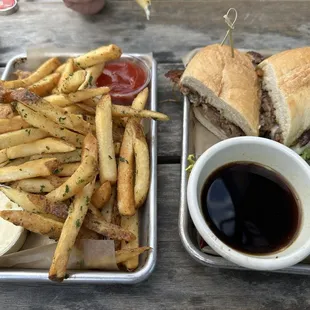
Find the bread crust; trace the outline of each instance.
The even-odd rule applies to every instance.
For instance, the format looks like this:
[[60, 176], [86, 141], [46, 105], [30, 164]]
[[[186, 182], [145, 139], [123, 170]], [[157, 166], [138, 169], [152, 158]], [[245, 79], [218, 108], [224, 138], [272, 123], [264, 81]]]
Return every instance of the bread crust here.
[[250, 58], [245, 54], [235, 49], [235, 58], [231, 57], [231, 47], [224, 45], [214, 44], [201, 49], [191, 60], [188, 64], [181, 78], [180, 83], [181, 86], [197, 91], [199, 95], [207, 100], [209, 104], [215, 107], [228, 120], [239, 127], [247, 135], [257, 136], [259, 132], [260, 89], [260, 84]]
[[259, 67], [263, 72], [263, 88], [268, 91], [275, 109], [275, 113], [276, 119], [282, 131], [283, 144], [289, 146], [295, 143], [302, 133], [310, 128], [310, 47], [304, 47], [285, 51], [274, 55], [261, 62]]

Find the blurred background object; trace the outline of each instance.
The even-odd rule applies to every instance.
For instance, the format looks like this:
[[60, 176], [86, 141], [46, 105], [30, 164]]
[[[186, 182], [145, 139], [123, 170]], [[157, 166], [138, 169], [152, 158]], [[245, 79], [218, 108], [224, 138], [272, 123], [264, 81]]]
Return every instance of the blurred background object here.
[[97, 13], [101, 11], [103, 8], [105, 4], [105, 0], [63, 0], [66, 6], [69, 8], [82, 14], [88, 15], [92, 15]]

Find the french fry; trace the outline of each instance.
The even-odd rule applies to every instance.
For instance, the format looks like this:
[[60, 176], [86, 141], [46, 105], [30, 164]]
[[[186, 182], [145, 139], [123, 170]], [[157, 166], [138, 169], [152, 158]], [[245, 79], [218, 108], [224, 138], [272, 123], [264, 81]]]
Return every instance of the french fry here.
[[115, 252], [116, 263], [118, 264], [134, 259], [141, 254], [152, 249], [151, 247], [142, 247], [138, 248], [126, 249], [119, 250]]
[[131, 216], [135, 214], [134, 187], [134, 158], [133, 141], [133, 137], [132, 128], [127, 125], [124, 134], [120, 152], [118, 168], [117, 196], [118, 205], [119, 213], [125, 216]]
[[127, 106], [115, 105], [116, 104], [112, 105], [112, 116], [115, 117], [127, 117], [146, 118], [150, 118], [154, 120], [166, 121], [170, 120], [168, 116], [162, 113], [154, 111], [148, 110], [142, 110], [140, 111]]
[[89, 213], [93, 214], [95, 217], [99, 218], [101, 217], [101, 213], [100, 210], [99, 210], [90, 203], [89, 206]]
[[96, 173], [97, 163], [93, 156], [90, 156], [83, 160], [82, 160], [81, 164], [72, 176], [64, 183], [53, 191], [46, 195], [47, 199], [51, 201], [63, 201], [73, 196], [79, 192], [87, 183], [89, 183]]
[[83, 101], [82, 106], [86, 106], [92, 108], [96, 108], [98, 101], [94, 100], [95, 99], [98, 97], [93, 97], [95, 98], [91, 98]]
[[119, 142], [115, 142], [114, 145], [115, 156], [119, 156], [120, 152], [121, 143]]
[[101, 239], [101, 236], [95, 232], [86, 228], [87, 227], [81, 227], [81, 228], [77, 237], [78, 240], [89, 239], [96, 240]]
[[[27, 211], [5, 210], [0, 212], [0, 217], [14, 224], [14, 225], [21, 226], [30, 231], [38, 234], [45, 235], [54, 240], [58, 240], [61, 234], [63, 227], [63, 222], [50, 218], [45, 216], [47, 215], [31, 213]], [[80, 239], [98, 239], [98, 234], [87, 229], [82, 228], [77, 238]]]
[[107, 46], [103, 46], [84, 54], [74, 59], [74, 63], [79, 67], [84, 69], [95, 65], [120, 58], [120, 57], [122, 53], [121, 49], [117, 46], [113, 44]]
[[[25, 163], [31, 160], [30, 159], [29, 157], [22, 157], [24, 158], [20, 158], [12, 160], [11, 160], [5, 165], [6, 167], [17, 166]], [[50, 158], [53, 158], [53, 156], [50, 156]]]
[[8, 150], [4, 149], [0, 151], [0, 162], [1, 164], [6, 163], [8, 163], [9, 159], [7, 155], [7, 151]]
[[5, 187], [1, 186], [0, 191], [4, 193], [9, 199], [20, 206], [20, 207], [29, 212], [38, 213], [46, 213], [45, 204], [43, 200], [44, 199], [37, 199], [36, 198], [35, 203], [30, 199], [31, 195], [20, 189], [16, 188], [9, 187]]
[[76, 150], [71, 152], [65, 153], [57, 153], [45, 154], [35, 155], [31, 156], [29, 160], [35, 160], [45, 158], [56, 158], [60, 165], [61, 164], [69, 163], [80, 162], [81, 160], [81, 156], [82, 150], [80, 149], [76, 149]]
[[86, 73], [85, 81], [80, 85], [79, 90], [85, 89], [92, 86], [95, 86], [95, 84], [99, 76], [102, 74], [104, 66], [104, 63], [99, 63], [99, 64], [89, 67], [85, 69]]
[[85, 70], [78, 70], [69, 75], [62, 83], [59, 88], [59, 90], [61, 93], [68, 94], [74, 92], [75, 92], [78, 90], [82, 83], [84, 83], [86, 77], [86, 73]]
[[[136, 239], [128, 243], [123, 241], [121, 244], [121, 249], [125, 251], [129, 251], [139, 247], [139, 212], [136, 212], [132, 217], [122, 216], [121, 219], [121, 227], [130, 230], [136, 237]], [[140, 92], [134, 100], [132, 104], [132, 108], [139, 110], [143, 110], [147, 102], [148, 96], [148, 88], [146, 88], [141, 92]], [[139, 175], [139, 170], [143, 177], [146, 173], [137, 168], [137, 163], [136, 161], [135, 176], [135, 183], [134, 192], [135, 202], [135, 206], [137, 206], [136, 200], [141, 199], [140, 196], [136, 197], [136, 189], [140, 188], [140, 185], [143, 178]], [[136, 129], [136, 121], [133, 119], [129, 121], [129, 128], [132, 122], [132, 127], [134, 135], [134, 144], [135, 158], [137, 161], [137, 157], [135, 147], [137, 150], [136, 142], [139, 134], [143, 136], [143, 131], [138, 131], [139, 127]], [[135, 256], [123, 262], [124, 266], [129, 270], [136, 269], [139, 264], [139, 257]], [[138, 161], [141, 162], [139, 155]], [[148, 184], [145, 185], [148, 186]]]
[[96, 113], [96, 133], [98, 141], [99, 153], [99, 171], [101, 184], [109, 180], [113, 185], [116, 181], [117, 177], [117, 172], [115, 156], [115, 152], [113, 143], [112, 128], [111, 102], [111, 98], [108, 94], [107, 96], [103, 96], [97, 106]]
[[36, 233], [48, 236], [49, 238], [57, 240], [60, 236], [63, 225], [63, 223], [44, 217], [42, 215], [31, 213], [27, 211], [6, 210], [4, 211], [0, 211], [0, 217], [14, 224], [14, 225], [21, 226], [30, 231]]
[[84, 113], [83, 114], [95, 115], [96, 113], [96, 109], [93, 107], [89, 106], [85, 104], [83, 104], [77, 103], [76, 105], [82, 109], [83, 111], [84, 109]]
[[75, 133], [64, 128], [59, 125], [48, 119], [42, 115], [32, 110], [21, 103], [17, 103], [16, 109], [22, 117], [26, 121], [33, 126], [43, 130], [47, 132], [52, 136], [59, 138], [72, 144], [77, 147], [81, 147], [84, 137], [83, 135]]
[[138, 122], [133, 122], [134, 140], [134, 145], [133, 143], [135, 158], [135, 181], [134, 190], [135, 204], [136, 208], [141, 207], [145, 201], [149, 190], [150, 178], [150, 166], [149, 151], [148, 147], [143, 131], [141, 124], [137, 123]]
[[38, 177], [42, 177], [51, 175], [53, 171], [57, 168], [58, 164], [57, 160], [54, 158], [49, 159], [40, 159], [35, 161], [27, 162], [18, 166], [6, 167], [0, 168], [0, 182], [11, 182], [23, 179]]
[[88, 115], [84, 115], [83, 117], [85, 120], [86, 121], [92, 125], [95, 125], [95, 116]]
[[45, 217], [53, 219], [58, 221], [63, 222], [67, 216], [68, 212], [68, 207], [65, 203], [61, 202], [56, 202], [56, 203], [48, 201], [45, 196], [36, 194], [28, 193], [20, 189], [5, 186], [1, 186], [0, 189], [10, 200], [17, 204], [23, 209], [29, 212], [39, 214]]
[[27, 143], [35, 141], [49, 136], [50, 135], [46, 132], [37, 128], [26, 128], [28, 129], [23, 129], [6, 133], [0, 134], [0, 149], [8, 148], [11, 147], [25, 143]]
[[111, 189], [111, 196], [110, 200], [106, 203], [104, 207], [102, 208], [101, 213], [106, 222], [111, 223], [112, 223], [113, 212], [114, 206], [116, 199], [116, 186], [113, 186]]
[[63, 201], [73, 196], [78, 193], [81, 189], [93, 179], [97, 172], [97, 164], [98, 160], [97, 155], [98, 152], [97, 147], [97, 140], [92, 134], [88, 134], [84, 139], [81, 164], [70, 178], [64, 183], [53, 191], [46, 195], [46, 198], [52, 201]]
[[32, 126], [29, 124], [20, 117], [22, 116], [16, 116], [10, 119], [0, 119], [0, 134], [19, 130], [24, 128], [28, 128]]
[[[120, 213], [118, 208], [117, 201], [115, 201], [113, 206], [112, 213], [112, 221], [111, 223], [116, 225], [121, 226], [121, 217], [122, 217]], [[120, 240], [115, 240], [115, 250], [120, 250], [121, 248], [122, 241]]]
[[60, 64], [59, 60], [56, 58], [51, 58], [45, 62], [34, 72], [29, 76], [27, 78], [23, 79], [8, 81], [2, 81], [1, 80], [0, 85], [2, 84], [5, 88], [11, 88], [26, 87], [31, 85], [37, 82], [46, 76], [52, 73]]
[[43, 98], [54, 105], [61, 107], [65, 107], [70, 105], [74, 103], [77, 103], [82, 101], [93, 97], [102, 95], [106, 94], [111, 90], [107, 87], [100, 87], [96, 88], [92, 88], [81, 90], [79, 90], [76, 92], [68, 94], [61, 94], [51, 95]]
[[[77, 115], [81, 116], [79, 115], [82, 115], [84, 119], [86, 115], [86, 113], [85, 115], [86, 111], [75, 104], [74, 104], [67, 106], [63, 108], [62, 109], [66, 112]], [[93, 115], [92, 117], [94, 117]]]
[[90, 124], [83, 120], [83, 118], [74, 114], [69, 113], [62, 111], [63, 110], [59, 111], [56, 109], [58, 107], [52, 107], [50, 108], [46, 108], [42, 109], [38, 108], [37, 111], [41, 113], [60, 126], [64, 127], [71, 130], [75, 131], [81, 134], [85, 134], [85, 135], [90, 131], [92, 126], [90, 126]]
[[73, 175], [74, 173], [78, 168], [81, 164], [80, 162], [75, 162], [77, 163], [71, 163], [63, 164], [59, 166], [58, 167], [54, 172], [54, 174], [60, 177], [69, 177]]
[[6, 104], [2, 103], [1, 105], [0, 103], [0, 119], [10, 119], [14, 117], [14, 112], [12, 107], [11, 104]]
[[[139, 215], [138, 211], [132, 216], [122, 216], [121, 219], [121, 225], [120, 225], [123, 229], [131, 231], [136, 237], [136, 239], [129, 242], [126, 242], [122, 241], [121, 245], [121, 249], [123, 250], [127, 249], [131, 249], [139, 247]], [[128, 270], [132, 270], [137, 268], [139, 263], [138, 257], [134, 257], [134, 258], [124, 262], [124, 264]]]
[[39, 96], [47, 96], [51, 92], [54, 87], [56, 87], [58, 82], [60, 78], [60, 73], [53, 73], [47, 76], [35, 83], [28, 87], [28, 90], [34, 93]]
[[14, 74], [17, 78], [18, 79], [24, 79], [30, 76], [31, 74], [31, 72], [30, 71], [16, 70], [14, 73]]
[[145, 12], [147, 20], [151, 19], [150, 18], [151, 1], [152, 0], [136, 0], [136, 1], [141, 7]]
[[12, 187], [28, 192], [33, 193], [48, 193], [50, 192], [66, 181], [61, 178], [59, 178], [55, 176], [49, 176], [51, 177], [41, 178], [27, 179], [14, 182], [12, 185]]
[[130, 106], [134, 109], [139, 111], [144, 110], [148, 99], [149, 94], [149, 90], [148, 87], [146, 87], [137, 95], [133, 101], [132, 106]]
[[65, 222], [54, 254], [52, 263], [49, 272], [49, 279], [56, 281], [61, 281], [65, 278], [67, 265], [70, 257], [70, 253], [80, 230], [82, 224], [86, 215], [92, 194], [94, 189], [95, 179], [83, 188], [76, 196], [73, 203], [70, 208], [70, 211], [67, 218]]
[[109, 181], [105, 181], [98, 189], [97, 188], [94, 192], [91, 198], [91, 203], [98, 209], [102, 209], [106, 203], [110, 200], [112, 193], [111, 183]]
[[37, 154], [47, 153], [68, 152], [74, 151], [76, 149], [74, 146], [59, 139], [53, 138], [48, 137], [48, 138], [41, 139], [36, 141], [11, 147], [6, 149], [7, 156], [9, 159], [13, 159], [23, 157], [29, 156]]
[[97, 217], [92, 214], [93, 213], [88, 213], [85, 218], [84, 223], [85, 227], [114, 240], [124, 240], [128, 241], [136, 239], [135, 238], [134, 234], [133, 234], [129, 231], [121, 228], [120, 226], [109, 223], [104, 220], [103, 216]]
[[[67, 78], [72, 74], [73, 74], [74, 70], [74, 62], [72, 58], [69, 58], [66, 63], [57, 68], [56, 72], [62, 73], [61, 74], [61, 76], [59, 80], [57, 89], [59, 89], [61, 88], [63, 83], [66, 79]], [[61, 72], [60, 69], [63, 68], [63, 69]]]
[[25, 105], [29, 108], [40, 113], [48, 118], [57, 124], [61, 126], [78, 132], [83, 134], [87, 134], [90, 130], [90, 124], [83, 120], [83, 118], [79, 116], [65, 112], [63, 109], [53, 105], [47, 101], [25, 89], [19, 89], [11, 92], [11, 98]]
[[46, 216], [46, 214], [55, 218], [56, 217], [58, 221], [64, 222], [68, 214], [68, 207], [66, 203], [62, 202], [53, 202], [48, 200], [45, 195], [42, 195], [27, 193], [28, 200], [30, 200], [35, 206], [39, 206], [41, 210], [40, 212], [40, 210], [37, 212], [45, 216]]

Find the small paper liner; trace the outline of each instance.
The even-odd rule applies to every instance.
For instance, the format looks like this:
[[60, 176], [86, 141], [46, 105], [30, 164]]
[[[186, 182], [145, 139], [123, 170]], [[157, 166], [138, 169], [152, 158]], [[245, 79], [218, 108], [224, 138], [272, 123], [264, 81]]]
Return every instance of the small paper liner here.
[[[70, 253], [70, 258], [67, 267], [68, 270], [77, 269], [94, 269], [114, 271], [118, 270], [115, 257], [114, 241], [110, 240], [79, 240]], [[31, 247], [12, 254], [5, 255], [0, 258], [0, 267], [5, 268], [45, 269], [50, 267], [57, 244], [53, 241], [43, 238], [38, 238], [34, 236], [27, 239], [27, 246], [29, 246], [31, 241], [37, 246]]]

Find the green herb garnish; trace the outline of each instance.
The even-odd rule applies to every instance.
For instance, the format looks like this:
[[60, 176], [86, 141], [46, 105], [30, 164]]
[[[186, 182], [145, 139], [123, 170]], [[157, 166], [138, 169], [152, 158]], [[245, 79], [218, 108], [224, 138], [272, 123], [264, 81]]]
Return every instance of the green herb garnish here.
[[79, 228], [81, 226], [80, 219], [77, 219], [75, 225], [76, 223], [76, 227]]
[[310, 160], [310, 148], [306, 148], [301, 154], [300, 156], [305, 160]]
[[127, 160], [124, 158], [120, 156], [119, 159], [121, 162], [126, 162], [128, 164], [129, 163], [128, 160]]
[[67, 193], [69, 193], [70, 190], [68, 185], [66, 185], [65, 190], [65, 194], [64, 192], [63, 197], [65, 197]]
[[66, 117], [59, 117], [59, 123], [63, 123], [64, 120], [66, 120]]

